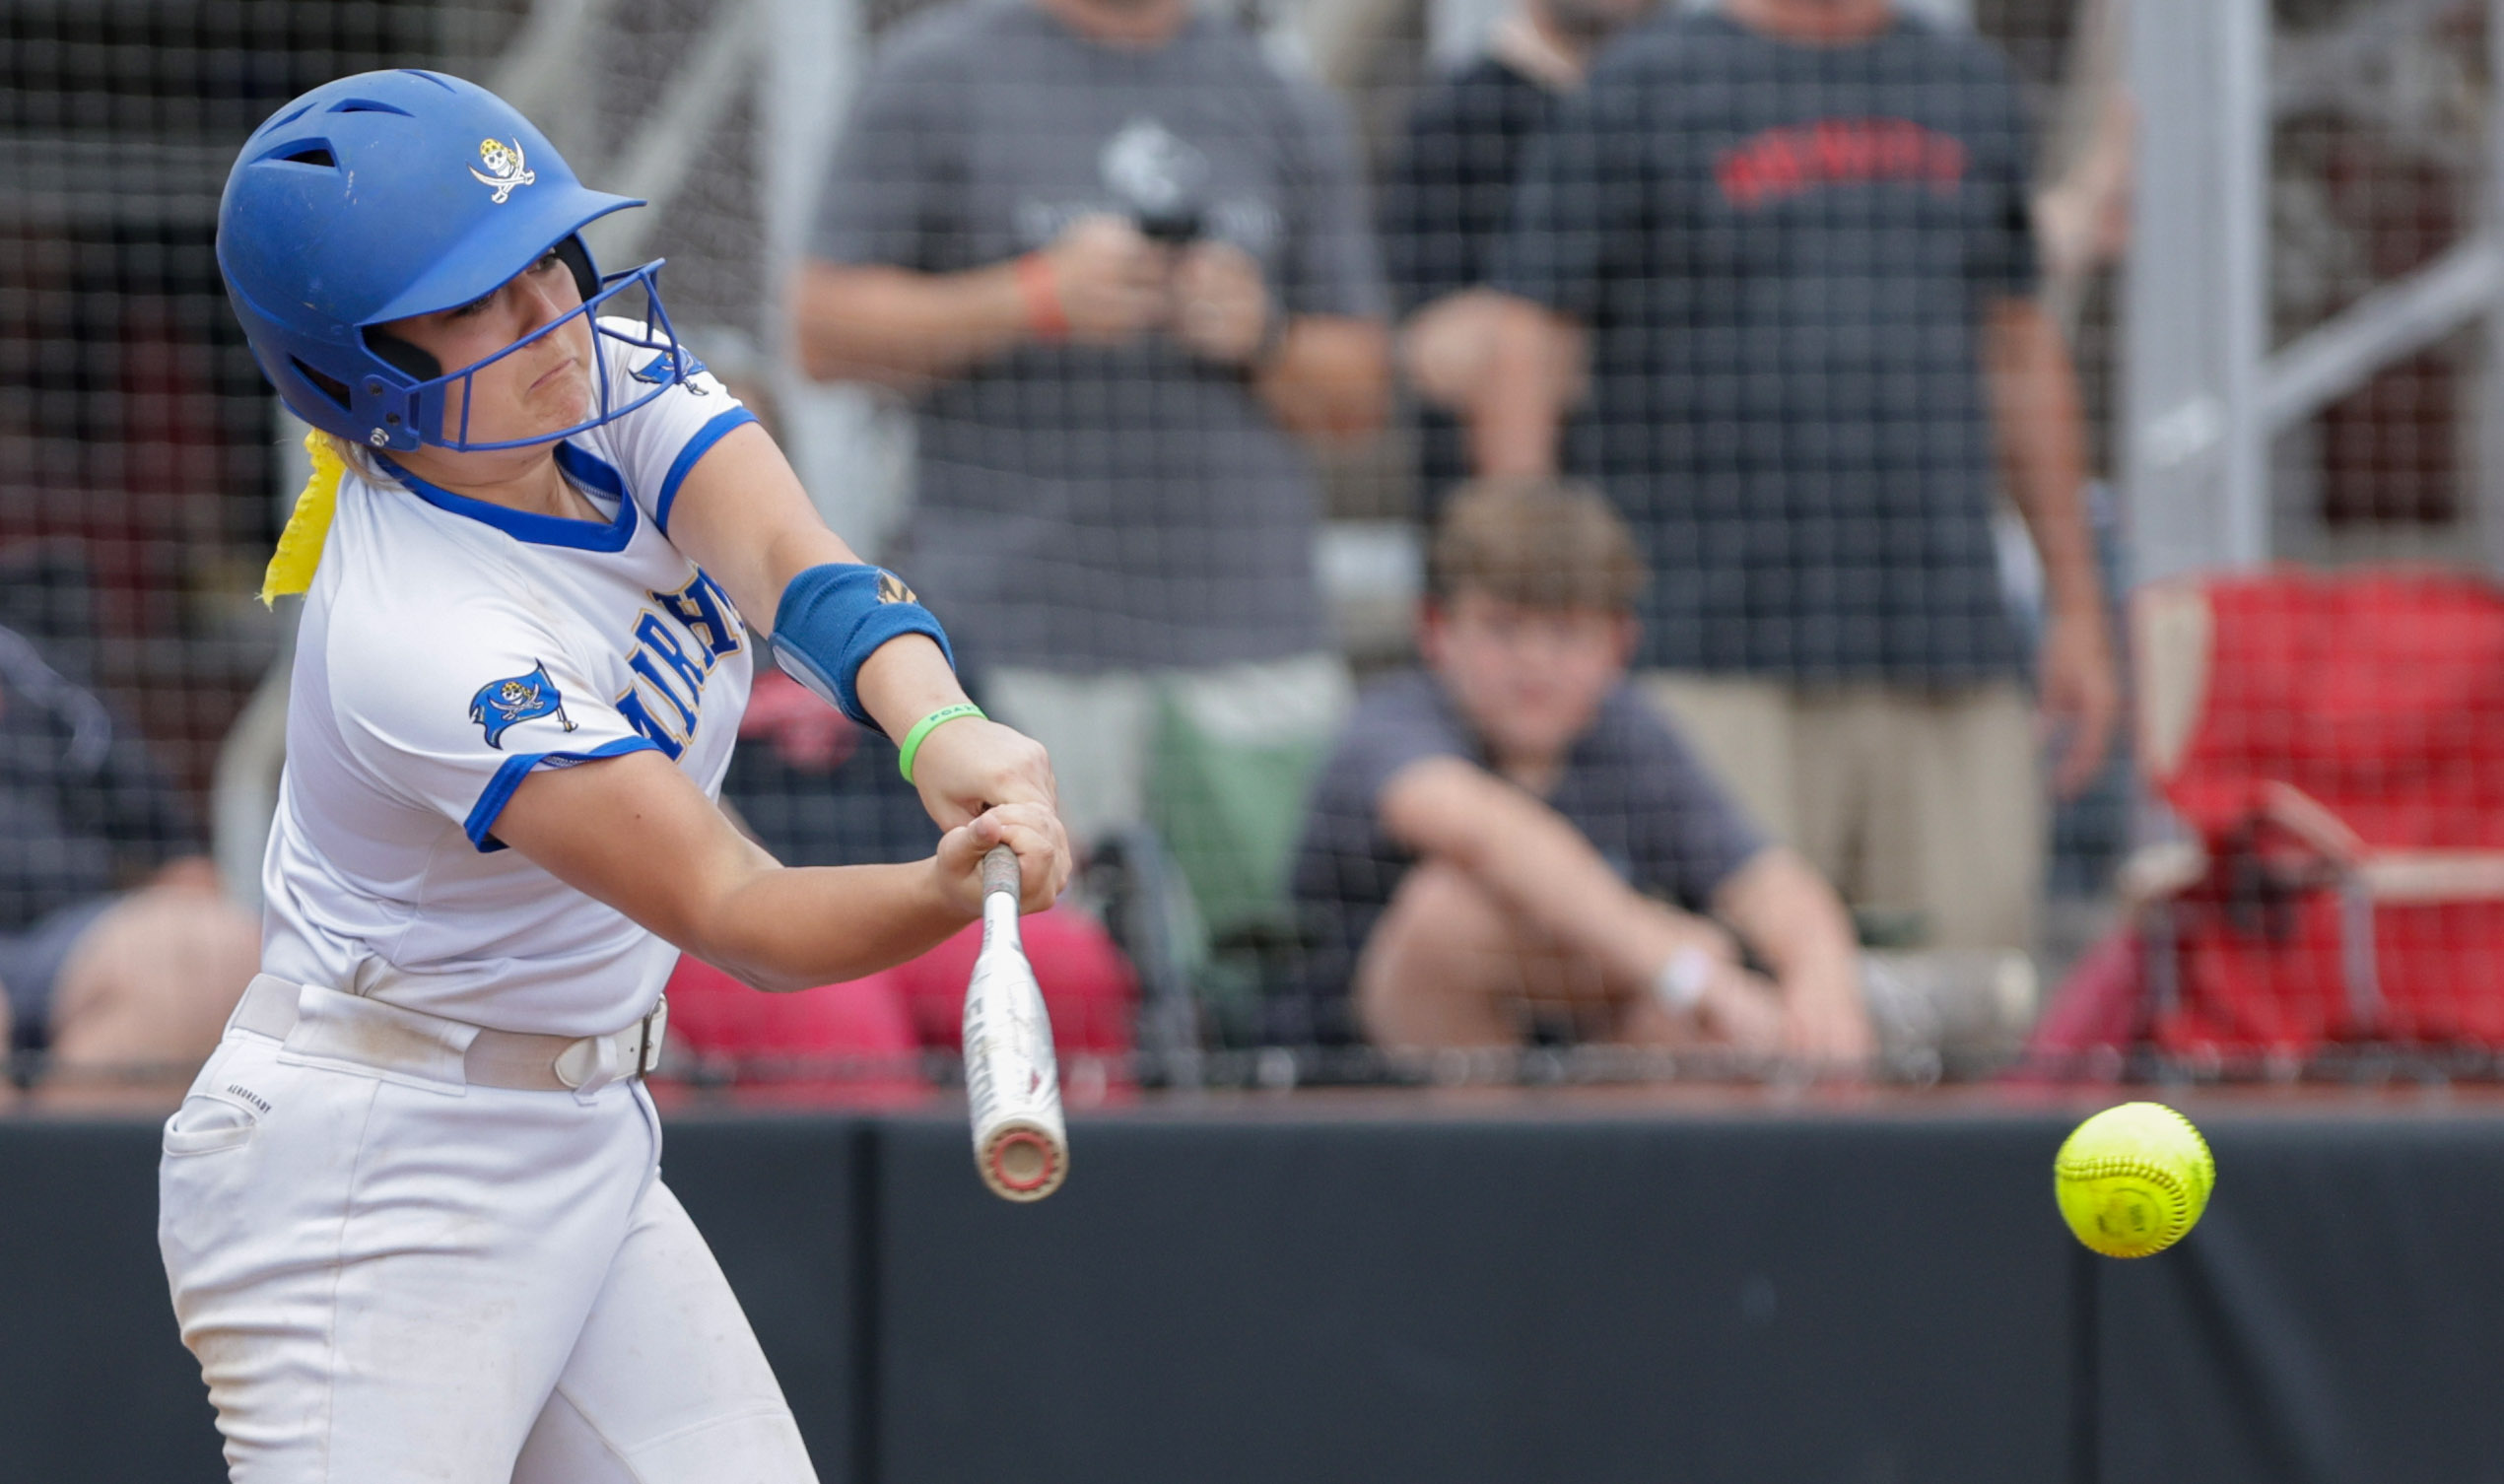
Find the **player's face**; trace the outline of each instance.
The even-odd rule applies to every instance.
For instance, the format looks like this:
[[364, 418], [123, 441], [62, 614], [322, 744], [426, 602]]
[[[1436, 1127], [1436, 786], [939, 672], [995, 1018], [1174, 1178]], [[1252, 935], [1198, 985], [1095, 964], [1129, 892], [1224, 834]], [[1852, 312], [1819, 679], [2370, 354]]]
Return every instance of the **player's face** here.
[[[443, 433], [458, 438], [465, 406], [469, 416], [466, 442], [499, 442], [547, 435], [578, 424], [591, 414], [592, 328], [584, 315], [468, 378], [446, 386]], [[392, 322], [382, 329], [433, 354], [445, 371], [459, 371], [497, 354], [579, 306], [582, 302], [571, 269], [552, 252], [485, 297], [459, 307]]]
[[1429, 606], [1419, 630], [1421, 650], [1469, 723], [1504, 762], [1544, 764], [1559, 760], [1592, 721], [1602, 701], [1624, 676], [1635, 639], [1635, 622], [1627, 615], [1591, 609], [1545, 609], [1528, 607], [1477, 592], [1462, 591], [1446, 603]]

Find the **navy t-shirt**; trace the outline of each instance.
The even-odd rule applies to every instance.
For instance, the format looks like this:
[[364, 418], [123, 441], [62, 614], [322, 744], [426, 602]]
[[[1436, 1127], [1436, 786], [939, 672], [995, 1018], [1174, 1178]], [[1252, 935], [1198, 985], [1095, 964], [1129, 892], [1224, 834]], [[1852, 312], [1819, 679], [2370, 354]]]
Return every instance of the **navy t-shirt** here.
[[[1309, 1002], [1293, 1008], [1306, 1023], [1272, 1028], [1282, 1033], [1332, 1039], [1344, 1034], [1344, 995], [1359, 953], [1416, 857], [1387, 834], [1380, 817], [1381, 792], [1401, 770], [1427, 758], [1452, 757], [1488, 767], [1486, 750], [1432, 674], [1415, 670], [1381, 681], [1364, 691], [1318, 778], [1295, 860], [1293, 889], [1314, 955], [1303, 987]], [[1763, 847], [1766, 841], [1664, 721], [1628, 686], [1606, 698], [1590, 728], [1575, 743], [1545, 802], [1575, 826], [1620, 875], [1637, 889], [1702, 913], [1721, 885]]]
[[1529, 153], [1494, 275], [1496, 286], [1577, 316], [1592, 328], [1593, 402], [1585, 460], [1635, 524], [1652, 565], [1642, 665], [1816, 680], [1961, 683], [2013, 674], [2021, 654], [1999, 586], [1991, 524], [1995, 441], [1981, 367], [1981, 321], [1993, 301], [2033, 292], [2036, 256], [2028, 219], [2028, 132], [2015, 81], [1986, 41], [1904, 18], [1862, 44], [1788, 44], [1709, 14], [1658, 24], [1614, 46]]

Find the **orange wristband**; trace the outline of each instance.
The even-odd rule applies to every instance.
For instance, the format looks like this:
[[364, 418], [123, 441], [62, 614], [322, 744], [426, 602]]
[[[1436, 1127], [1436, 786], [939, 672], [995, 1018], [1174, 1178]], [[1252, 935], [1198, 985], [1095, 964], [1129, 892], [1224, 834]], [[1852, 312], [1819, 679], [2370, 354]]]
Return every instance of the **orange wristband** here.
[[1070, 328], [1060, 298], [1055, 275], [1049, 259], [1041, 252], [1030, 252], [1015, 260], [1014, 269], [1025, 310], [1027, 326], [1037, 337], [1056, 340], [1065, 336]]

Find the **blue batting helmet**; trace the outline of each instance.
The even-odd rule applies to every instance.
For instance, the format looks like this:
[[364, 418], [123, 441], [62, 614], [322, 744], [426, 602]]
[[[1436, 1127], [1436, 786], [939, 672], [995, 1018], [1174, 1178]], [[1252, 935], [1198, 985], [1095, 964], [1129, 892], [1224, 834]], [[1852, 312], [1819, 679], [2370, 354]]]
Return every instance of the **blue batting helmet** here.
[[[255, 359], [289, 408], [312, 426], [376, 448], [484, 448], [554, 440], [628, 412], [682, 377], [684, 366], [651, 278], [659, 261], [602, 280], [577, 233], [607, 213], [644, 203], [583, 187], [542, 133], [494, 94], [456, 77], [413, 69], [367, 73], [332, 81], [289, 102], [251, 134], [229, 174], [220, 209], [216, 256]], [[376, 328], [393, 320], [459, 306], [488, 295], [553, 250], [573, 268], [594, 332], [595, 360], [605, 339], [667, 354], [669, 372], [632, 402], [611, 406], [605, 365], [594, 377], [600, 405], [575, 428], [508, 443], [469, 442], [466, 395], [459, 428], [441, 427], [445, 390], [520, 346], [448, 372], [424, 351]], [[594, 312], [617, 294], [640, 286], [643, 294], [643, 333]], [[529, 344], [574, 317], [570, 314], [518, 343]]]

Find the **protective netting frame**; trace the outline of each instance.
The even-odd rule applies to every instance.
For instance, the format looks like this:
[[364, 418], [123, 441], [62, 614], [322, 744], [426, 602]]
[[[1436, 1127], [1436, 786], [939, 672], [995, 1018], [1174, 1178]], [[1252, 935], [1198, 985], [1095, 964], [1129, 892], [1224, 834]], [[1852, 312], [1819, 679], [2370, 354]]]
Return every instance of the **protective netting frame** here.
[[[35, 289], [16, 297], [24, 325], [8, 386], [21, 426], [0, 425], [17, 476], [0, 483], [0, 545], [58, 535], [67, 504], [83, 506], [77, 518], [129, 531], [127, 576], [99, 599], [96, 639], [81, 661], [113, 699], [131, 708], [185, 787], [201, 790], [227, 724], [276, 645], [272, 629], [237, 599], [271, 526], [265, 495], [282, 484], [248, 368], [198, 266], [199, 184], [220, 146], [210, 136], [249, 126], [256, 108], [203, 87], [193, 101], [108, 92], [103, 124], [41, 134], [20, 123], [9, 178], [34, 183], [24, 220], [78, 219], [106, 197], [155, 204], [167, 219], [74, 240], [68, 259], [100, 240], [117, 261], [166, 264], [155, 292], [142, 265], [138, 291], [72, 289], [71, 299], [112, 298], [123, 323], [156, 312], [172, 324], [168, 361], [210, 383], [205, 398], [176, 397], [166, 429], [112, 453], [106, 424], [137, 406], [127, 353], [97, 350], [93, 304], [60, 317]], [[863, 445], [844, 436], [845, 400], [803, 385], [783, 364], [779, 284], [792, 244], [778, 186], [808, 175], [786, 158], [794, 139], [774, 133], [774, 57], [788, 34], [852, 45], [889, 17], [801, 19], [795, 6], [737, 0], [577, 0], [537, 10], [591, 18], [566, 65], [590, 81], [550, 95], [549, 128], [584, 172], [643, 172], [671, 184], [640, 245], [671, 260], [665, 281], [673, 310], [720, 370], [782, 406], [804, 467], [819, 476]], [[256, 6], [234, 33], [198, 32], [201, 52], [284, 34], [288, 87], [327, 70], [418, 57], [487, 78], [521, 54], [535, 21], [517, 5], [438, 5]], [[1266, 6], [1252, 15], [1340, 80], [1413, 76], [1413, 63], [1377, 58], [1352, 65], [1289, 6]], [[122, 7], [99, 12], [101, 72], [143, 79], [163, 93], [164, 53]], [[885, 794], [832, 808], [789, 787], [782, 796], [821, 815], [792, 831], [860, 830], [907, 838], [919, 827]], [[1146, 1076], [1273, 1082], [1255, 1051], [1217, 1053], [1202, 1065], [1177, 1036], [1162, 1054], [1179, 1070]], [[2485, 267], [2458, 255], [2429, 262], [2453, 275], [2417, 286], [2453, 304]], [[1332, 491], [1342, 508], [1378, 512], [1400, 505], [1362, 473]], [[2105, 332], [2114, 308], [2091, 283], [2084, 310], [2089, 343]], [[2456, 395], [2484, 398], [2491, 376], [2481, 366], [2457, 375]], [[2161, 412], [2128, 430], [2132, 459], [2163, 426]], [[17, 6], [11, 27], [74, 6]], [[2487, 354], [2473, 341], [2452, 341], [2442, 354], [2463, 360]], [[1366, 115], [1396, 116], [1379, 91], [1361, 98]], [[204, 445], [192, 405], [208, 407], [205, 458], [186, 453]], [[19, 89], [12, 104], [34, 120], [34, 92]], [[2417, 5], [2410, 14], [2458, 15], [2466, 6]], [[184, 147], [155, 137], [181, 127], [198, 136]], [[251, 82], [237, 94], [265, 101], [275, 84]], [[39, 577], [19, 592], [59, 592], [58, 579]], [[1432, 30], [1435, 17], [1410, 17], [1408, 39]], [[29, 281], [47, 269], [21, 243]], [[201, 469], [224, 499], [201, 500]], [[2476, 202], [2462, 218], [2483, 224], [2490, 208]], [[2477, 463], [2456, 449], [2455, 479]], [[2341, 309], [2371, 284], [2332, 297]], [[2288, 322], [2287, 341], [2322, 325]], [[2131, 403], [2127, 372], [2110, 400]], [[38, 551], [38, 575], [60, 548]], [[2472, 229], [2450, 245], [2477, 248]]]

